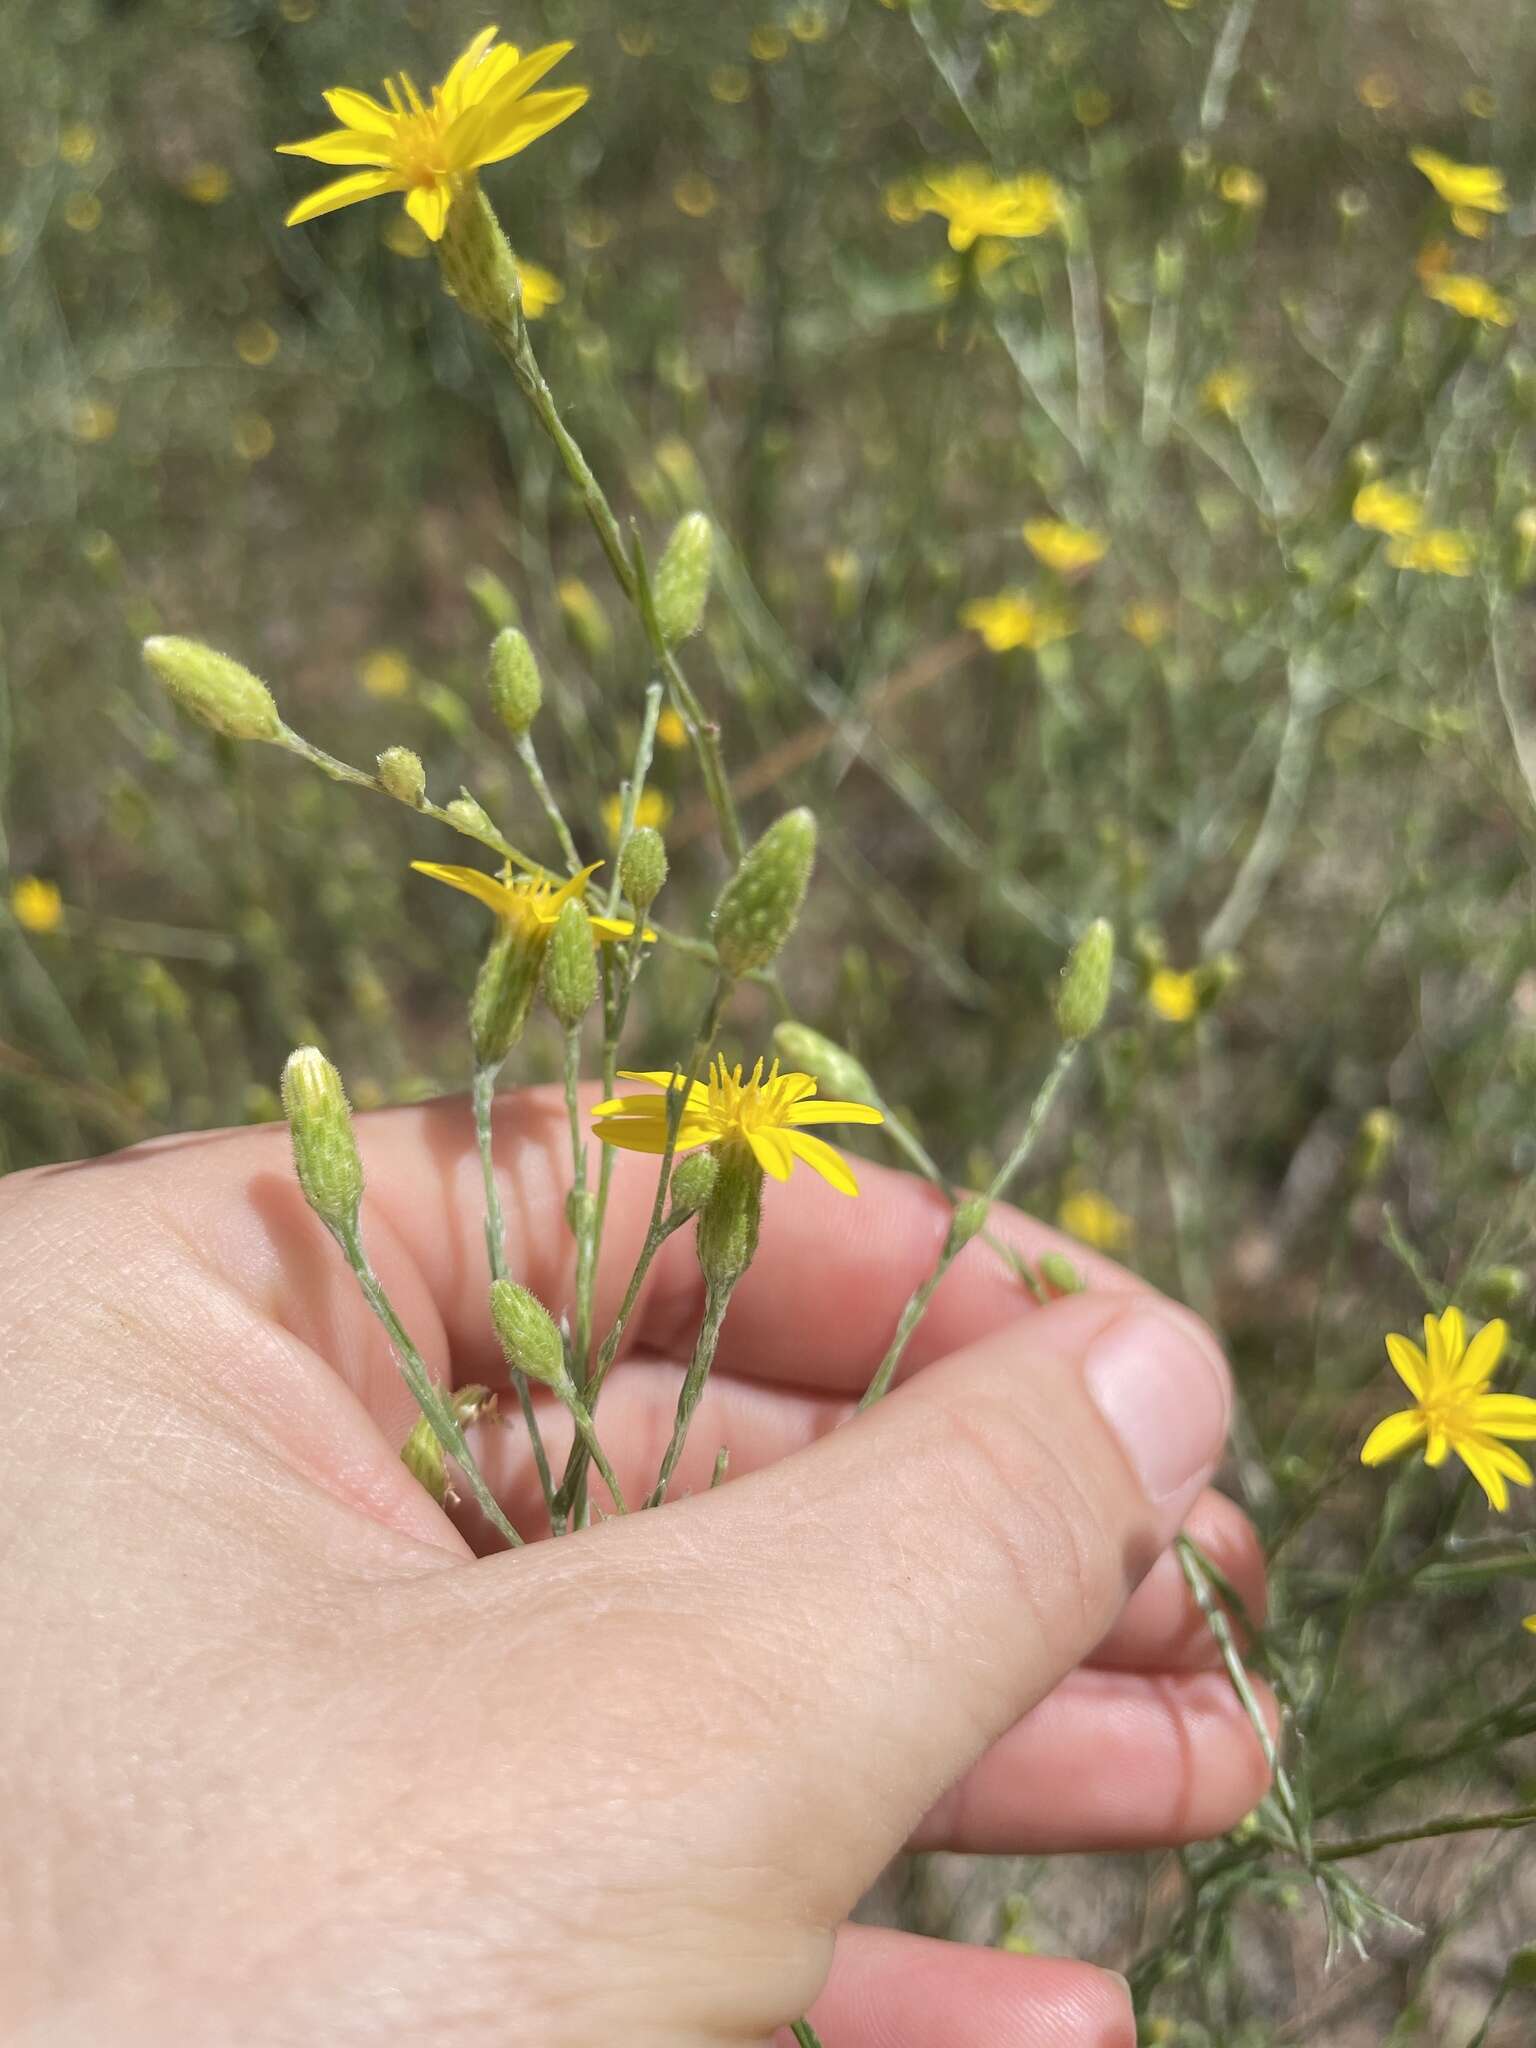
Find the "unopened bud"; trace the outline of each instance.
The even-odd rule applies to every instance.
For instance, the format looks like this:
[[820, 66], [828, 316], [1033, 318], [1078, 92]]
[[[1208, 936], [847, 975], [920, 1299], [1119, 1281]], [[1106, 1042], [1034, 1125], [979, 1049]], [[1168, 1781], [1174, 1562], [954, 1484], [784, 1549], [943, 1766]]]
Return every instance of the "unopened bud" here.
[[985, 1195], [974, 1194], [959, 1202], [951, 1218], [945, 1250], [951, 1257], [964, 1248], [986, 1225], [991, 1206], [990, 1200]]
[[1085, 1283], [1072, 1261], [1060, 1251], [1048, 1251], [1038, 1260], [1038, 1270], [1043, 1281], [1058, 1294], [1074, 1294], [1084, 1290]]
[[265, 684], [241, 664], [194, 640], [175, 636], [155, 636], [143, 642], [144, 660], [183, 708], [212, 729], [231, 739], [269, 741], [277, 739], [283, 728], [274, 699]]
[[619, 866], [621, 888], [632, 905], [642, 913], [653, 903], [668, 879], [668, 863], [665, 845], [660, 832], [650, 825], [634, 828], [625, 844]]
[[465, 790], [445, 807], [445, 816], [462, 830], [482, 841], [495, 838], [495, 825], [481, 804]]
[[515, 597], [500, 577], [484, 565], [475, 565], [467, 572], [464, 579], [466, 592], [478, 606], [492, 628], [496, 630], [517, 625], [519, 618], [519, 609]]
[[[441, 1506], [448, 1500], [449, 1482], [443, 1447], [428, 1419], [423, 1415], [414, 1425], [401, 1451], [401, 1461]], [[452, 1393], [449, 1398], [453, 1414], [463, 1427], [494, 1406], [495, 1397], [491, 1390], [482, 1386], [467, 1386]]]
[[306, 1200], [323, 1222], [334, 1231], [348, 1233], [355, 1229], [363, 1188], [362, 1169], [346, 1095], [337, 1069], [316, 1047], [298, 1048], [288, 1059], [281, 1078], [281, 1099], [292, 1141], [296, 1173]]
[[498, 633], [491, 646], [488, 679], [490, 698], [495, 711], [513, 739], [520, 739], [529, 731], [540, 710], [542, 701], [542, 682], [536, 658], [527, 637], [513, 625]]
[[561, 1334], [545, 1307], [524, 1286], [506, 1279], [498, 1279], [491, 1287], [491, 1310], [498, 1337], [509, 1365], [528, 1379], [556, 1390], [569, 1383]]
[[420, 807], [425, 794], [425, 771], [419, 756], [413, 751], [402, 746], [392, 746], [377, 756], [377, 777], [382, 788], [391, 796], [414, 807]]
[[829, 1097], [880, 1107], [882, 1099], [866, 1069], [849, 1051], [803, 1023], [789, 1020], [774, 1027], [773, 1047], [785, 1065], [811, 1076]]
[[1074, 947], [1065, 964], [1055, 998], [1055, 1017], [1063, 1039], [1070, 1043], [1088, 1038], [1099, 1026], [1107, 1008], [1111, 990], [1114, 959], [1114, 931], [1109, 921], [1101, 918], [1089, 925]]
[[1463, 1297], [1480, 1312], [1492, 1314], [1504, 1312], [1515, 1306], [1528, 1292], [1528, 1277], [1521, 1269], [1508, 1265], [1497, 1265], [1479, 1269], [1468, 1278], [1462, 1290]]
[[588, 915], [582, 903], [573, 899], [563, 905], [547, 944], [543, 964], [543, 992], [551, 1010], [567, 1033], [578, 1028], [596, 997], [598, 980], [596, 952]]
[[763, 1170], [745, 1143], [731, 1143], [720, 1149], [717, 1178], [701, 1210], [697, 1230], [697, 1257], [709, 1291], [729, 1290], [747, 1269], [757, 1249], [761, 1212]]
[[805, 897], [816, 848], [816, 821], [809, 809], [799, 808], [784, 815], [747, 851], [737, 871], [722, 891], [712, 916], [716, 949], [721, 967], [730, 976], [740, 976], [771, 963], [795, 927]]
[[719, 1162], [713, 1150], [703, 1149], [686, 1156], [675, 1165], [670, 1184], [670, 1216], [680, 1221], [694, 1214], [704, 1206], [714, 1189], [719, 1173]]
[[687, 512], [674, 529], [661, 558], [654, 581], [654, 601], [657, 624], [664, 644], [670, 649], [697, 631], [702, 623], [709, 592], [712, 570], [714, 538], [711, 522], [702, 511]]
[[544, 946], [516, 927], [503, 927], [493, 939], [479, 973], [469, 1006], [470, 1032], [478, 1066], [493, 1069], [499, 1067], [522, 1036], [540, 978]]

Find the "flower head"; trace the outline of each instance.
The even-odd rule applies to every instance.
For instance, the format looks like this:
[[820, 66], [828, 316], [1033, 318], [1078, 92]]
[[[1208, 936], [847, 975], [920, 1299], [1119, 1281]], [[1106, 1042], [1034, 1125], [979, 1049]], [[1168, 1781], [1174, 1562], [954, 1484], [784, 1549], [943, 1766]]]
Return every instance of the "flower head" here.
[[1422, 506], [1412, 494], [1380, 481], [1372, 481], [1363, 486], [1353, 501], [1352, 518], [1355, 523], [1392, 536], [1408, 535], [1416, 531], [1422, 520]]
[[17, 923], [23, 930], [35, 934], [46, 934], [56, 931], [63, 921], [64, 907], [60, 890], [52, 881], [33, 875], [21, 876], [13, 885], [10, 894], [11, 909]]
[[1485, 213], [1503, 214], [1509, 210], [1503, 174], [1495, 167], [1462, 165], [1429, 149], [1419, 148], [1410, 152], [1410, 161], [1428, 180], [1438, 195], [1452, 207]]
[[1252, 394], [1252, 381], [1243, 370], [1233, 367], [1212, 372], [1200, 385], [1199, 398], [1202, 408], [1234, 420], [1247, 404]]
[[1063, 575], [1085, 570], [1103, 559], [1108, 550], [1108, 539], [1097, 531], [1050, 519], [1026, 521], [1022, 529], [1023, 537], [1030, 550], [1043, 565]]
[[1081, 1242], [1101, 1251], [1112, 1252], [1123, 1249], [1133, 1235], [1134, 1222], [1103, 1193], [1084, 1187], [1066, 1196], [1058, 1207], [1057, 1220], [1060, 1226]]
[[1508, 327], [1514, 324], [1515, 312], [1510, 303], [1481, 277], [1444, 271], [1425, 278], [1423, 287], [1428, 297], [1451, 308], [1463, 317], [1491, 327]]
[[441, 239], [454, 195], [479, 169], [513, 156], [578, 110], [588, 97], [585, 87], [532, 94], [529, 89], [572, 48], [569, 42], [551, 44], [524, 55], [514, 46], [496, 43], [497, 28], [487, 26], [476, 35], [426, 101], [407, 73], [385, 82], [386, 106], [363, 92], [341, 87], [324, 95], [341, 127], [303, 142], [280, 146], [280, 153], [302, 156], [327, 165], [356, 167], [293, 207], [285, 224], [296, 225], [345, 206], [391, 192], [404, 192], [407, 213], [433, 242]]
[[1448, 529], [1433, 529], [1404, 536], [1392, 540], [1387, 550], [1387, 559], [1393, 567], [1417, 573], [1442, 575], [1459, 578], [1469, 576], [1473, 566], [1473, 546], [1467, 535]]
[[999, 181], [983, 166], [969, 165], [933, 171], [921, 180], [910, 200], [917, 212], [934, 212], [949, 222], [949, 243], [957, 251], [968, 250], [981, 236], [1014, 239], [1037, 237], [1058, 224], [1062, 215], [1062, 194], [1052, 179], [1039, 172]]
[[1147, 989], [1147, 1000], [1154, 1013], [1166, 1022], [1183, 1023], [1190, 1021], [1198, 1012], [1200, 991], [1196, 975], [1191, 971], [1181, 971], [1164, 967], [1153, 974]]
[[1372, 1430], [1360, 1452], [1363, 1464], [1375, 1466], [1424, 1441], [1426, 1464], [1437, 1467], [1454, 1450], [1483, 1489], [1497, 1512], [1508, 1507], [1508, 1480], [1529, 1487], [1534, 1479], [1528, 1463], [1499, 1439], [1536, 1440], [1536, 1399], [1487, 1392], [1507, 1341], [1507, 1326], [1501, 1319], [1488, 1322], [1468, 1342], [1462, 1312], [1453, 1305], [1440, 1316], [1426, 1315], [1424, 1349], [1397, 1333], [1385, 1338], [1389, 1360], [1413, 1397], [1414, 1406], [1388, 1416]]
[[[670, 799], [663, 791], [648, 787], [641, 792], [636, 804], [633, 823], [636, 828], [663, 829], [670, 819], [674, 808]], [[616, 793], [604, 799], [601, 808], [602, 820], [610, 842], [617, 842], [622, 821], [623, 803], [622, 796]]]
[[1009, 590], [990, 597], [973, 599], [961, 608], [960, 623], [978, 632], [989, 650], [997, 654], [1023, 647], [1035, 651], [1071, 635], [1075, 624], [1065, 611], [1040, 604], [1023, 591]]
[[[474, 868], [418, 862], [410, 864], [417, 871], [472, 896], [490, 908], [505, 925], [536, 942], [547, 942], [566, 902], [583, 899], [588, 881], [602, 863], [593, 863], [563, 882], [541, 873], [499, 879]], [[588, 914], [593, 935], [600, 940], [631, 936], [635, 927], [629, 920]]]
[[[842, 1157], [824, 1141], [808, 1134], [804, 1126], [839, 1122], [880, 1124], [884, 1113], [868, 1104], [816, 1099], [817, 1083], [800, 1072], [781, 1073], [776, 1059], [765, 1075], [761, 1058], [744, 1082], [742, 1066], [727, 1069], [723, 1058], [716, 1057], [706, 1081], [694, 1081], [683, 1107], [675, 1145], [678, 1153], [702, 1145], [745, 1145], [768, 1175], [786, 1181], [799, 1158], [842, 1194], [857, 1195], [858, 1183]], [[666, 1092], [655, 1095], [617, 1097], [599, 1104], [594, 1112], [594, 1132], [601, 1141], [626, 1149], [660, 1155], [667, 1150], [669, 1093], [682, 1088], [682, 1076], [668, 1071], [622, 1072], [622, 1079], [650, 1082]]]
[[1120, 618], [1125, 631], [1143, 647], [1151, 648], [1165, 638], [1172, 625], [1172, 617], [1168, 606], [1158, 600], [1136, 600], [1127, 607]]

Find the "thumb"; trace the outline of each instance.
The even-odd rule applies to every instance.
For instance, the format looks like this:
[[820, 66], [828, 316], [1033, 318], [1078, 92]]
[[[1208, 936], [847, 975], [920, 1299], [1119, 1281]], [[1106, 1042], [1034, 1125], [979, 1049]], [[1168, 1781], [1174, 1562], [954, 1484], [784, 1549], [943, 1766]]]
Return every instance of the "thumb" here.
[[748, 1619], [744, 1643], [730, 1627], [736, 1684], [757, 1691], [775, 1738], [733, 1818], [768, 1864], [807, 1885], [806, 1907], [830, 1920], [847, 1910], [939, 1795], [1094, 1648], [1143, 1574], [1168, 1544], [1220, 1458], [1231, 1408], [1229, 1375], [1211, 1333], [1191, 1314], [1154, 1298], [1084, 1294], [1054, 1303], [917, 1374], [879, 1405], [790, 1459], [655, 1518], [685, 1553], [697, 1627], [719, 1629], [725, 1616]]

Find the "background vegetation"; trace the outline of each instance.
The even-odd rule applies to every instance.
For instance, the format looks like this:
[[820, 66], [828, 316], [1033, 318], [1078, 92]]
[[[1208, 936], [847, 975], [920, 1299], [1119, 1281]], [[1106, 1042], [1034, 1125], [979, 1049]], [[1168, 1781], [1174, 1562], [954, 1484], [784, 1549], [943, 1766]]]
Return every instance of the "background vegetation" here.
[[[569, 0], [503, 17], [517, 41], [573, 36], [590, 109], [489, 184], [517, 249], [563, 288], [535, 330], [549, 377], [618, 508], [658, 544], [680, 510], [706, 506], [732, 541], [691, 677], [716, 716], [750, 822], [805, 800], [824, 821], [822, 870], [787, 972], [797, 1013], [854, 1047], [951, 1173], [979, 1177], [1004, 1150], [1052, 1045], [1045, 990], [1069, 935], [1098, 911], [1135, 936], [1115, 1014], [1027, 1196], [1194, 1303], [1225, 1332], [1247, 1396], [1231, 1481], [1274, 1547], [1278, 1599], [1263, 1649], [1289, 1708], [1290, 1796], [1241, 1839], [1175, 1859], [979, 1869], [931, 1858], [885, 1901], [929, 1929], [1081, 1948], [1134, 1973], [1151, 2040], [1241, 2048], [1298, 2041], [1507, 2045], [1531, 2039], [1536, 1873], [1518, 1827], [1328, 1858], [1325, 1851], [1478, 1811], [1529, 1812], [1536, 1789], [1536, 1644], [1517, 1628], [1536, 1574], [1529, 1495], [1502, 1518], [1447, 1474], [1361, 1472], [1359, 1437], [1390, 1400], [1380, 1339], [1447, 1301], [1511, 1316], [1527, 1392], [1536, 1122], [1536, 737], [1533, 674], [1536, 144], [1536, 26], [1515, 0], [965, 0], [734, 6]], [[593, 857], [636, 729], [646, 655], [575, 502], [502, 369], [441, 293], [425, 245], [390, 202], [285, 232], [281, 214], [312, 178], [271, 146], [315, 130], [321, 88], [404, 66], [431, 78], [485, 16], [471, 1], [3, 0], [0, 155], [0, 1169], [85, 1153], [163, 1130], [271, 1116], [286, 1051], [318, 1037], [367, 1105], [463, 1084], [462, 1006], [484, 919], [405, 873], [409, 858], [457, 858], [441, 827], [180, 722], [137, 659], [146, 632], [191, 631], [249, 662], [307, 737], [365, 768], [391, 742], [419, 750], [439, 801], [462, 783], [535, 847], [540, 823], [484, 702], [483, 653], [494, 626], [519, 617], [546, 666], [540, 748]], [[1069, 228], [963, 265], [908, 183], [931, 163], [1048, 170], [1070, 197]], [[1412, 490], [1468, 550], [1468, 574], [1400, 572], [1350, 507], [1372, 476]], [[692, 757], [663, 747], [656, 777], [673, 804], [671, 922], [712, 897], [721, 870]], [[1407, 158], [1420, 145], [1505, 172], [1512, 208], [1466, 238]], [[994, 654], [957, 622], [966, 602], [1011, 587], [1074, 621], [1053, 645]], [[699, 969], [671, 954], [641, 984], [648, 1051], [668, 1060]], [[1103, 560], [1065, 578], [1034, 561], [1019, 529], [1042, 516], [1099, 530]], [[1492, 282], [1511, 324], [1467, 318], [1425, 291], [1448, 266]], [[1344, 1869], [1420, 1932], [1370, 1916]], [[524, 1073], [553, 1072], [558, 1042], [532, 1036]], [[1323, 1972], [1329, 1922], [1346, 1960]]]

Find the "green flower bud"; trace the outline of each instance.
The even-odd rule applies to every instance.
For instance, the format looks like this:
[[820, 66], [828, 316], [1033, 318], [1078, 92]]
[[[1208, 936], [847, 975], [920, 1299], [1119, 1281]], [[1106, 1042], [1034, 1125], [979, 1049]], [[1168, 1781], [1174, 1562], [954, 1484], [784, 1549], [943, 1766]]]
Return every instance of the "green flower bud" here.
[[565, 902], [546, 945], [543, 968], [543, 991], [550, 1008], [566, 1032], [577, 1029], [596, 997], [598, 981], [596, 952], [588, 915], [579, 900]]
[[664, 643], [669, 649], [699, 630], [702, 623], [710, 587], [714, 541], [712, 524], [704, 512], [687, 512], [674, 529], [658, 565], [653, 590], [656, 619]]
[[625, 844], [619, 866], [621, 887], [631, 904], [643, 914], [658, 896], [668, 877], [668, 862], [664, 841], [659, 831], [649, 825], [634, 828]]
[[745, 1143], [733, 1143], [720, 1147], [717, 1178], [699, 1215], [697, 1230], [697, 1257], [708, 1288], [716, 1292], [730, 1289], [747, 1269], [757, 1250], [760, 1223], [763, 1170]]
[[218, 733], [236, 740], [274, 741], [283, 729], [274, 699], [265, 684], [241, 664], [194, 640], [175, 636], [155, 636], [143, 642], [144, 661], [185, 710]]
[[529, 731], [540, 710], [542, 701], [542, 682], [536, 658], [527, 637], [515, 627], [509, 626], [498, 633], [491, 646], [489, 668], [489, 693], [494, 710], [512, 737], [519, 740]]
[[499, 930], [488, 950], [478, 976], [469, 1007], [470, 1029], [476, 1060], [481, 1067], [498, 1068], [522, 1036], [540, 978], [544, 947], [518, 928]]
[[482, 841], [495, 836], [495, 828], [492, 820], [479, 802], [465, 790], [446, 806], [445, 815], [461, 829]]
[[483, 565], [474, 565], [466, 574], [464, 580], [466, 592], [479, 608], [494, 631], [517, 625], [520, 616], [516, 598], [499, 576]]
[[[402, 1462], [441, 1506], [449, 1500], [450, 1490], [445, 1457], [442, 1446], [427, 1418], [423, 1416], [416, 1422], [400, 1453]], [[471, 1423], [483, 1412], [494, 1407], [495, 1397], [489, 1388], [479, 1386], [469, 1386], [454, 1392], [449, 1398], [452, 1411], [462, 1426]]]
[[816, 821], [809, 809], [799, 808], [784, 815], [746, 852], [737, 871], [721, 892], [712, 916], [716, 949], [723, 971], [737, 977], [771, 963], [795, 927], [808, 885], [816, 848]]
[[1084, 1291], [1085, 1283], [1072, 1261], [1060, 1251], [1048, 1251], [1039, 1258], [1038, 1267], [1041, 1278], [1058, 1294], [1073, 1294]]
[[1114, 956], [1114, 933], [1112, 925], [1102, 917], [1089, 925], [1072, 950], [1063, 969], [1054, 1004], [1057, 1024], [1064, 1040], [1070, 1043], [1087, 1038], [1098, 1028], [1105, 1014], [1111, 991]]
[[415, 807], [420, 807], [425, 794], [425, 771], [419, 755], [404, 746], [391, 746], [377, 756], [377, 779], [387, 794]]
[[1514, 1307], [1528, 1291], [1528, 1276], [1518, 1268], [1507, 1265], [1497, 1265], [1479, 1269], [1464, 1282], [1463, 1297], [1477, 1310], [1486, 1314], [1500, 1314]]
[[515, 261], [503, 230], [478, 183], [471, 178], [453, 201], [437, 251], [443, 287], [469, 317], [492, 328], [507, 329], [522, 325], [517, 315], [519, 296]]
[[986, 1225], [991, 1205], [987, 1197], [980, 1194], [974, 1194], [959, 1202], [952, 1216], [946, 1243], [946, 1252], [953, 1256], [963, 1249]]
[[491, 1287], [491, 1309], [496, 1332], [509, 1365], [530, 1380], [557, 1390], [570, 1383], [562, 1338], [548, 1311], [525, 1287], [509, 1280], [499, 1279]]
[[705, 1148], [687, 1155], [675, 1164], [670, 1184], [670, 1216], [680, 1221], [698, 1212], [710, 1198], [719, 1176], [719, 1162], [713, 1150]]
[[810, 1075], [826, 1095], [837, 1099], [881, 1106], [882, 1098], [864, 1067], [844, 1048], [807, 1025], [794, 1021], [779, 1023], [773, 1031], [774, 1049], [786, 1066]]
[[297, 1049], [288, 1059], [281, 1078], [281, 1101], [291, 1134], [297, 1176], [309, 1206], [331, 1230], [347, 1234], [355, 1229], [363, 1188], [362, 1169], [346, 1095], [337, 1069], [316, 1047], [308, 1046]]

